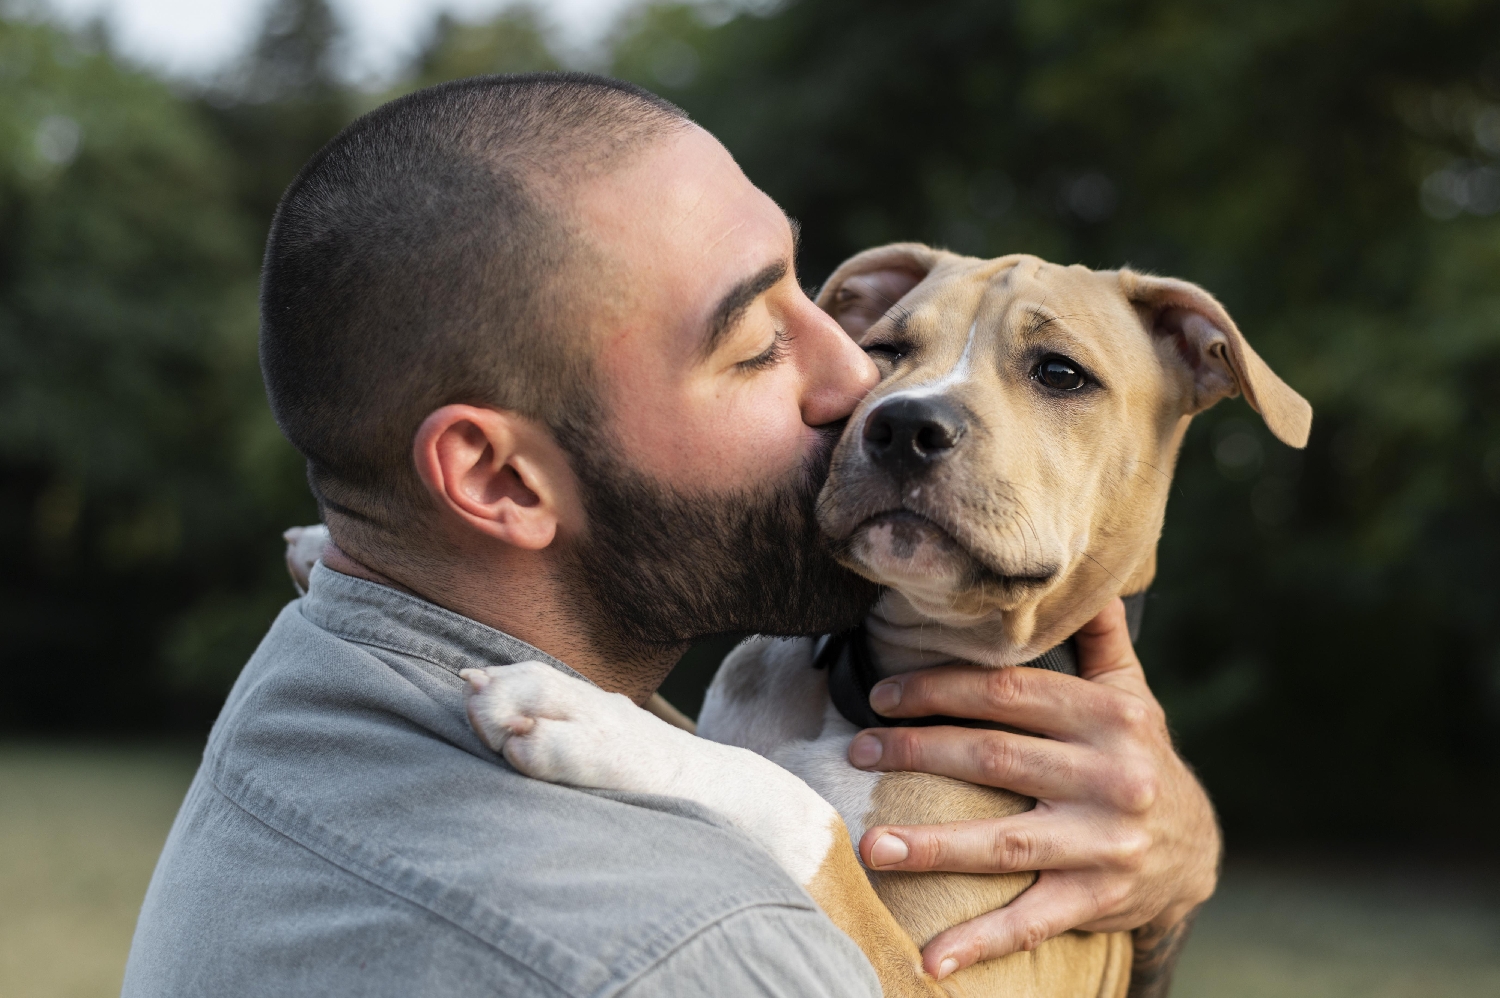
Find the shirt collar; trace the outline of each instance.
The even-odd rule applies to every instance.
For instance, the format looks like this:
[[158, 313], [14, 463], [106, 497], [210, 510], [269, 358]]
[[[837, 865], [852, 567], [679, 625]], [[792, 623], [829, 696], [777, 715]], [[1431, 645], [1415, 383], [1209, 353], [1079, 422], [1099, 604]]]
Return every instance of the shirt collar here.
[[576, 678], [588, 680], [559, 660], [513, 636], [399, 590], [334, 571], [318, 561], [311, 570], [307, 595], [301, 599], [301, 612], [312, 624], [348, 640], [422, 658], [456, 674], [463, 669], [538, 660]]

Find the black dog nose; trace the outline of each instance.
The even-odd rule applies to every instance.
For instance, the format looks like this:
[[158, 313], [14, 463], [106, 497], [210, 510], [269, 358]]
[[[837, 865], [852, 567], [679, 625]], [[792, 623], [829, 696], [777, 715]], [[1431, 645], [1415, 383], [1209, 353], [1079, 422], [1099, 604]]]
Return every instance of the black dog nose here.
[[898, 474], [917, 474], [944, 457], [956, 446], [964, 431], [964, 420], [958, 408], [941, 398], [897, 398], [879, 404], [866, 419], [863, 431], [864, 448], [872, 462]]

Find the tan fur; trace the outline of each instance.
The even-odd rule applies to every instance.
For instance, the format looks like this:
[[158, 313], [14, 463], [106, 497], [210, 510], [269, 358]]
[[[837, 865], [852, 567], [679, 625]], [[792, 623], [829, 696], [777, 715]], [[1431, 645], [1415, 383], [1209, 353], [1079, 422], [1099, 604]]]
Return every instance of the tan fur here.
[[863, 868], [848, 845], [848, 834], [842, 821], [834, 818], [834, 845], [820, 869], [804, 887], [833, 922], [859, 946], [874, 968], [886, 998], [906, 998], [910, 996], [944, 996], [945, 992], [936, 981], [922, 970], [921, 954], [909, 935], [897, 925], [890, 912], [875, 895]]
[[[1243, 393], [1279, 438], [1296, 447], [1306, 443], [1311, 407], [1264, 364], [1215, 298], [1191, 283], [1135, 273], [1060, 266], [1024, 254], [981, 261], [917, 244], [895, 244], [860, 253], [835, 270], [817, 300], [863, 346], [901, 342], [909, 349], [897, 360], [877, 356], [884, 377], [849, 420], [855, 428], [889, 396], [923, 388], [959, 366], [973, 338], [969, 372], [942, 395], [973, 416], [954, 457], [933, 468], [919, 488], [901, 492], [886, 473], [866, 460], [860, 432], [844, 434], [818, 505], [820, 523], [853, 569], [891, 588], [886, 605], [895, 624], [921, 619], [924, 647], [953, 659], [998, 666], [1025, 662], [1065, 639], [1115, 596], [1138, 591], [1150, 582], [1178, 450], [1191, 417], [1224, 397]], [[925, 517], [951, 541], [925, 544], [925, 557], [901, 559], [865, 526], [872, 516], [896, 508]], [[1102, 387], [1065, 399], [1039, 392], [1031, 375], [1039, 355], [1067, 355], [1103, 382]], [[882, 628], [871, 627], [879, 654]]]
[[[1081, 996], [1111, 998], [1124, 994], [1129, 978], [1131, 947], [1130, 934], [1069, 932], [1044, 942], [1034, 950], [964, 968], [940, 983], [953, 994], [1020, 996]], [[869, 875], [877, 894], [900, 926], [922, 947], [947, 928], [1010, 903], [1036, 880], [1036, 873], [1002, 875], [878, 872]], [[869, 820], [870, 825], [941, 823], [1010, 816], [1033, 808], [1035, 801], [1003, 790], [981, 787], [944, 777], [917, 773], [888, 773], [877, 784]]]
[[[1134, 273], [1057, 266], [1024, 254], [984, 261], [914, 244], [895, 244], [861, 253], [837, 268], [817, 300], [862, 346], [876, 347], [883, 378], [850, 419], [819, 502], [819, 521], [849, 567], [890, 588], [867, 622], [872, 651], [889, 673], [950, 660], [1008, 667], [1028, 660], [1064, 640], [1117, 596], [1143, 591], [1151, 583], [1172, 473], [1190, 418], [1224, 397], [1242, 393], [1278, 438], [1292, 446], [1306, 445], [1312, 408], [1265, 365], [1212, 295], [1186, 282]], [[814, 897], [871, 958], [888, 994], [933, 994], [930, 979], [910, 976], [916, 948], [952, 926], [1009, 903], [1036, 881], [1033, 873], [1003, 875], [872, 873], [873, 895], [863, 890], [855, 859], [838, 844], [826, 862]], [[1128, 990], [1133, 947], [1129, 933], [1068, 932], [1026, 952], [966, 968], [940, 983], [949, 995], [1118, 998]], [[958, 445], [920, 479], [899, 483], [867, 457], [858, 427], [886, 399], [904, 392], [913, 398], [940, 395], [968, 415]], [[903, 773], [880, 777], [864, 825], [935, 824], [1012, 815], [1035, 806], [1030, 799], [937, 776]], [[1032, 372], [1044, 356], [1065, 356], [1090, 372], [1093, 389], [1068, 398], [1039, 389]], [[761, 699], [742, 678], [730, 698]], [[900, 512], [903, 535], [881, 518]]]

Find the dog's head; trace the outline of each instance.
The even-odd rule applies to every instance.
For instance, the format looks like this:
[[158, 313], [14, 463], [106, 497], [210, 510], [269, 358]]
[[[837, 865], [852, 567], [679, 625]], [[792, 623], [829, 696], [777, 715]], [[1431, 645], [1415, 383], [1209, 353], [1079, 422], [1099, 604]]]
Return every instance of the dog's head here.
[[959, 627], [1003, 620], [1003, 637], [1013, 650], [1041, 651], [1066, 637], [1115, 595], [1140, 591], [1150, 582], [1175, 458], [1190, 418], [1223, 398], [1242, 393], [1281, 441], [1305, 447], [1311, 421], [1310, 405], [1269, 370], [1213, 296], [1188, 282], [1133, 273], [1058, 266], [1024, 254], [983, 261], [911, 243], [862, 252], [837, 268], [817, 300], [870, 354], [884, 377], [850, 419], [819, 502], [820, 523], [850, 568], [899, 592], [924, 617]]

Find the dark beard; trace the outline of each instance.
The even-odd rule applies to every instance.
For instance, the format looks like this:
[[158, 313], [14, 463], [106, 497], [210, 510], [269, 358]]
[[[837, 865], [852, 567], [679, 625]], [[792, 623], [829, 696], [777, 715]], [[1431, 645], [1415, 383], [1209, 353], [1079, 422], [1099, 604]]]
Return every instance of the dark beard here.
[[569, 589], [585, 598], [578, 610], [597, 648], [629, 659], [669, 651], [706, 636], [747, 634], [802, 635], [845, 629], [861, 621], [877, 597], [880, 588], [837, 563], [817, 526], [815, 506], [839, 433], [831, 427], [800, 470], [765, 488], [722, 495], [685, 495], [612, 458], [619, 450], [598, 435], [572, 453], [588, 519], [588, 534], [572, 545], [565, 570]]

